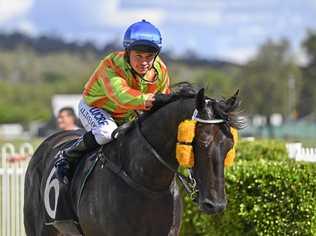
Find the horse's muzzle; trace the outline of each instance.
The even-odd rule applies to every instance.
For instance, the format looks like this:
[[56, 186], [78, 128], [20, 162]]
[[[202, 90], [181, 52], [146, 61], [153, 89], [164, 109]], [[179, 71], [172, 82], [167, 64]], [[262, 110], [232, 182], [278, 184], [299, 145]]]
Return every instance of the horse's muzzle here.
[[205, 200], [200, 201], [199, 205], [200, 209], [206, 213], [211, 214], [219, 213], [223, 211], [224, 211], [225, 207], [226, 209], [227, 201], [225, 200], [221, 201], [216, 203], [208, 199], [203, 199]]

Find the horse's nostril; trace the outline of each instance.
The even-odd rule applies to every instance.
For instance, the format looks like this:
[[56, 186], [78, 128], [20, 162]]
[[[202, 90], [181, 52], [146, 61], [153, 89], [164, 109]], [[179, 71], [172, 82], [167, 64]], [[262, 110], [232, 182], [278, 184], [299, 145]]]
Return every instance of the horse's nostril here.
[[201, 204], [206, 206], [213, 207], [214, 205], [214, 204], [211, 200], [207, 199], [204, 200], [200, 203], [203, 203]]
[[208, 199], [206, 199], [201, 202], [201, 206], [202, 210], [208, 213], [215, 213], [222, 212], [226, 207], [226, 201], [218, 202], [214, 202]]

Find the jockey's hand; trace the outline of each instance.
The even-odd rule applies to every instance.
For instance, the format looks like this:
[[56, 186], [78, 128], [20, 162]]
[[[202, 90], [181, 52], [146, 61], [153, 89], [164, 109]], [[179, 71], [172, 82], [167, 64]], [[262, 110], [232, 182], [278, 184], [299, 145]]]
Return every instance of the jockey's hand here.
[[170, 102], [171, 102], [177, 98], [175, 96], [171, 94], [169, 95], [161, 93], [156, 93], [154, 97], [155, 97], [155, 101], [154, 101], [153, 105], [156, 106], [160, 107]]
[[155, 99], [154, 94], [150, 94], [150, 96], [148, 98], [145, 102], [145, 110], [150, 110], [152, 107], [155, 101]]

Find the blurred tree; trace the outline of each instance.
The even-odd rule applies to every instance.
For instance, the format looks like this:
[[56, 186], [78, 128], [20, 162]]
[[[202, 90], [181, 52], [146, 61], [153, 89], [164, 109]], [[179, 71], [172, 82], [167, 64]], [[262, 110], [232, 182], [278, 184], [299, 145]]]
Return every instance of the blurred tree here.
[[225, 73], [221, 71], [213, 69], [207, 69], [209, 70], [205, 70], [199, 71], [200, 72], [195, 75], [195, 80], [200, 87], [204, 87], [206, 90], [207, 95], [214, 98], [231, 96], [237, 88], [238, 86], [234, 80], [233, 76], [227, 73]]
[[308, 58], [308, 63], [304, 69], [303, 70], [303, 82], [302, 91], [300, 95], [299, 108], [299, 115], [302, 117], [307, 115], [313, 112], [315, 112], [316, 96], [315, 90], [316, 86], [316, 31], [312, 32], [313, 31], [309, 31], [306, 38], [303, 43], [303, 47], [305, 50], [307, 54]]
[[[34, 38], [22, 34], [2, 35], [0, 34], [0, 92], [3, 96], [0, 100], [0, 123], [5, 123], [16, 122], [27, 123], [33, 120], [48, 121], [51, 116], [51, 97], [55, 94], [79, 94], [81, 93], [85, 83], [93, 72], [100, 61], [100, 57], [104, 57], [108, 51], [122, 47], [118, 43], [119, 40], [115, 40], [101, 48], [97, 48], [90, 42], [83, 43], [69, 42], [65, 42], [57, 37], [50, 37], [46, 36]], [[165, 51], [165, 54], [161, 56], [169, 59], [168, 64], [172, 83], [183, 81], [195, 82], [204, 87], [208, 87], [208, 94], [213, 97], [231, 95], [235, 88], [231, 90], [232, 80], [233, 76], [231, 75], [236, 65], [221, 61], [201, 59], [188, 57], [184, 59], [178, 58], [171, 58], [170, 52]]]
[[[268, 126], [271, 127], [270, 122], [270, 116], [274, 113], [281, 113], [286, 118], [293, 118], [295, 112], [298, 93], [300, 85], [300, 71], [294, 62], [294, 60], [290, 52], [290, 46], [288, 40], [283, 40], [276, 42], [269, 40], [260, 47], [256, 56], [242, 69], [240, 83], [242, 99], [247, 112], [250, 115], [258, 114], [266, 116]], [[270, 129], [270, 135], [273, 136], [272, 129]]]
[[98, 60], [96, 55], [92, 56], [87, 54], [82, 55], [63, 52], [53, 53], [44, 55], [37, 53], [33, 50], [22, 47], [12, 50], [6, 50], [0, 51], [0, 92], [3, 96], [0, 100], [0, 123], [7, 123], [16, 122], [27, 123], [33, 120], [48, 120], [51, 116], [51, 96], [58, 93], [66, 93], [64, 94], [75, 93], [80, 94], [85, 83], [96, 66]]

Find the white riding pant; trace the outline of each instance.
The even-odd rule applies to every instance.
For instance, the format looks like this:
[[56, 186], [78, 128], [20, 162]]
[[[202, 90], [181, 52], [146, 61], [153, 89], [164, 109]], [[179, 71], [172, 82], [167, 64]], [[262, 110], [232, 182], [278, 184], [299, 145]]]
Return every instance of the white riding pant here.
[[105, 111], [103, 109], [89, 106], [82, 100], [81, 100], [79, 104], [79, 117], [81, 121], [82, 124], [86, 130], [87, 131], [92, 131], [93, 136], [94, 135], [96, 140], [98, 144], [102, 145], [107, 143], [111, 141], [112, 139], [112, 132], [118, 127], [113, 118]]

